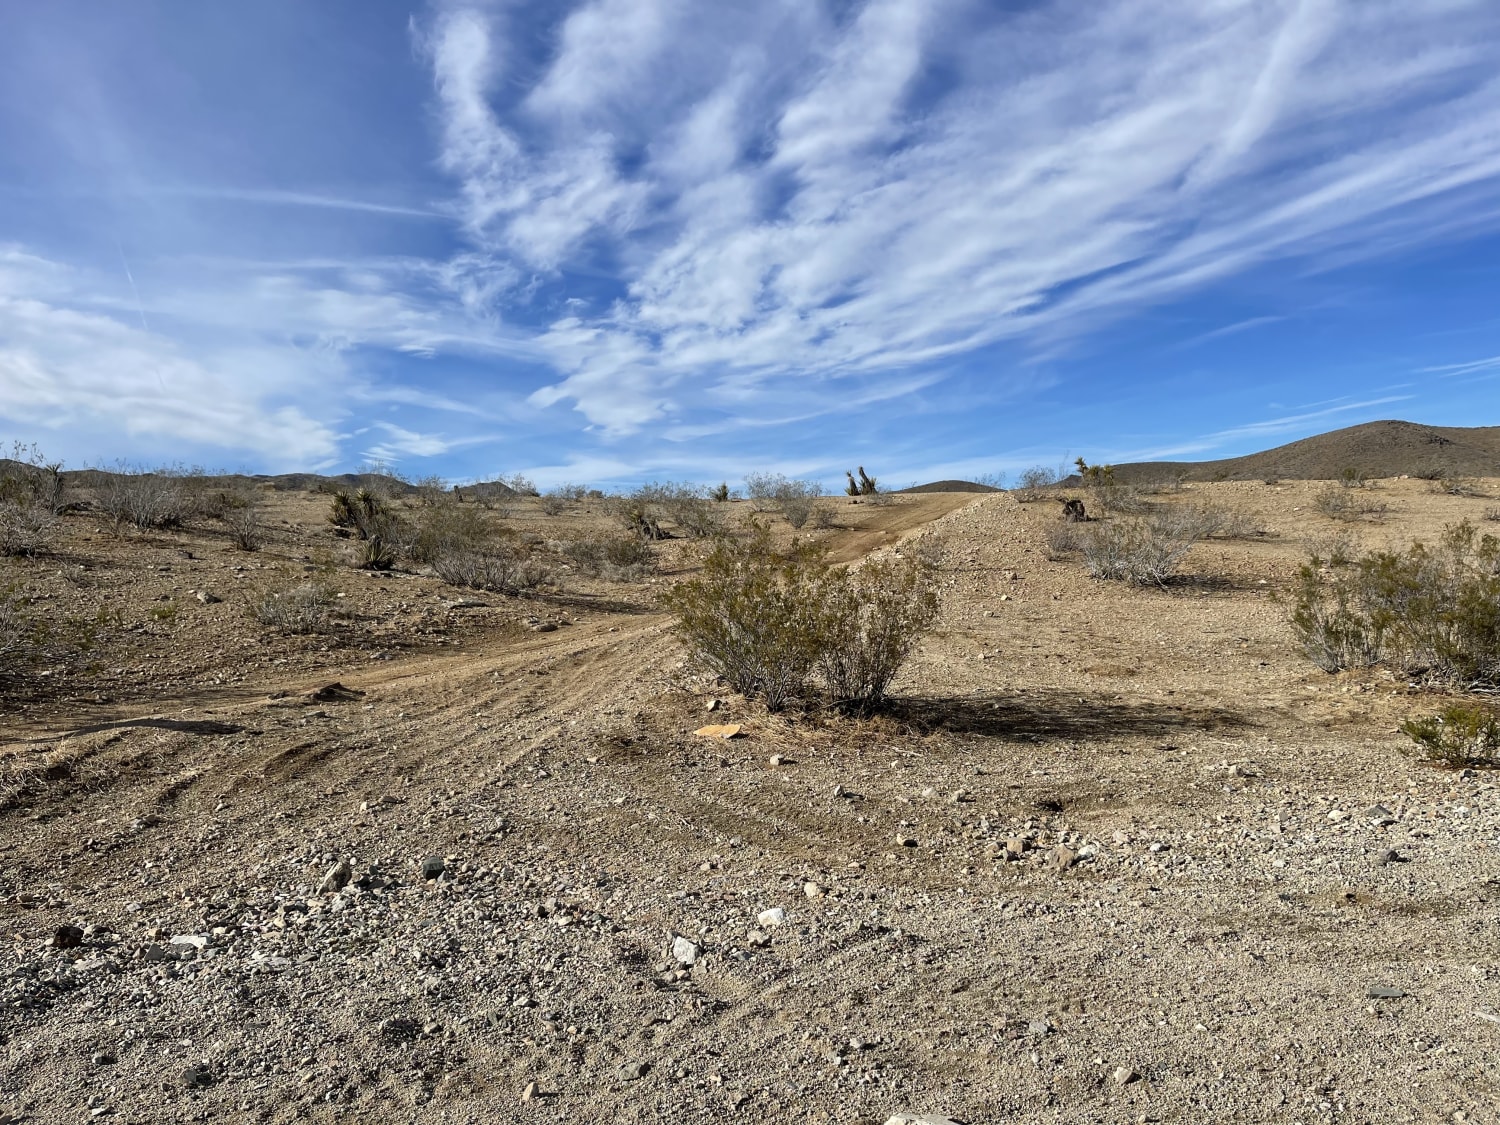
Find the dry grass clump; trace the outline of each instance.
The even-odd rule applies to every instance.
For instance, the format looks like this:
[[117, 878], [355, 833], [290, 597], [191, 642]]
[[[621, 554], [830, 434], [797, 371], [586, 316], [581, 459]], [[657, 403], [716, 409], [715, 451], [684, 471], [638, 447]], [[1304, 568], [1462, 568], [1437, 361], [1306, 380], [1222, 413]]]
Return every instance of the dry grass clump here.
[[801, 530], [813, 516], [823, 492], [821, 484], [815, 481], [790, 479], [779, 473], [754, 473], [746, 476], [747, 492], [757, 511], [779, 511], [793, 528]]
[[261, 505], [257, 496], [252, 492], [225, 494], [224, 509], [218, 518], [226, 525], [233, 543], [237, 549], [249, 552], [258, 551], [264, 543], [265, 535]]
[[1291, 614], [1292, 627], [1308, 656], [1327, 672], [1385, 662], [1421, 679], [1467, 690], [1500, 688], [1500, 538], [1481, 534], [1467, 520], [1446, 529], [1436, 545], [1416, 543], [1403, 552], [1384, 550], [1361, 555], [1337, 572], [1322, 568], [1313, 560], [1303, 565]]
[[267, 592], [251, 606], [254, 616], [259, 623], [290, 633], [306, 635], [319, 631], [325, 627], [334, 601], [332, 593], [324, 586], [314, 583], [307, 583], [282, 592]]
[[803, 543], [778, 553], [765, 528], [756, 526], [744, 540], [717, 539], [698, 577], [675, 587], [663, 600], [677, 616], [677, 630], [701, 666], [726, 680], [733, 690], [762, 699], [773, 712], [810, 697], [816, 683], [835, 705], [856, 711], [878, 707], [915, 641], [936, 617], [937, 601], [929, 568], [916, 559], [878, 561], [850, 571], [829, 566], [820, 551]]
[[98, 489], [97, 502], [102, 511], [113, 518], [118, 527], [129, 525], [139, 530], [160, 530], [180, 527], [194, 512], [196, 495], [191, 492], [188, 483], [189, 474], [182, 470], [173, 468], [149, 470], [121, 465], [105, 475]]
[[639, 581], [654, 570], [656, 565], [655, 551], [647, 540], [635, 535], [589, 538], [570, 541], [561, 546], [561, 552], [579, 572], [588, 576], [623, 582]]
[[56, 526], [57, 521], [51, 512], [38, 505], [17, 503], [5, 500], [0, 502], [0, 556], [33, 556], [45, 546]]
[[1019, 476], [1017, 486], [1013, 493], [1019, 503], [1030, 503], [1043, 499], [1060, 480], [1060, 475], [1056, 470], [1040, 465], [1025, 469]]
[[1419, 754], [1428, 761], [1452, 768], [1461, 768], [1494, 765], [1500, 758], [1500, 720], [1493, 711], [1476, 705], [1452, 704], [1437, 714], [1403, 721], [1399, 728], [1412, 739]]

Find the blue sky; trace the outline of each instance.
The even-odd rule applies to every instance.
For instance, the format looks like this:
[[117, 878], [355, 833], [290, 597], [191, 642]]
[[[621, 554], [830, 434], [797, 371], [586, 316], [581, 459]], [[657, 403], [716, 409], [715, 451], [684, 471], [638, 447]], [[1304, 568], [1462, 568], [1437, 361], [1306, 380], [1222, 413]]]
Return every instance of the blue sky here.
[[347, 468], [372, 459], [460, 480], [522, 470], [543, 484], [729, 479], [768, 469], [835, 482], [856, 462], [894, 485], [1061, 461], [1228, 457], [1352, 423], [1391, 416], [1447, 425], [1500, 424], [1500, 7], [1491, 0], [1092, 0], [817, 0], [514, 2], [54, 0], [8, 6], [0, 20], [0, 435], [34, 442], [75, 466], [123, 459], [269, 471]]

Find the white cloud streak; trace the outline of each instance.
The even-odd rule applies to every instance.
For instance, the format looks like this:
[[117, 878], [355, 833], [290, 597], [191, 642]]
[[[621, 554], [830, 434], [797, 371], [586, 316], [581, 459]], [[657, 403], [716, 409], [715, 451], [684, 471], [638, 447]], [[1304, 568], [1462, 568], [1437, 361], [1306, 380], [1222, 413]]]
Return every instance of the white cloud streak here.
[[513, 298], [515, 277], [605, 270], [620, 286], [615, 299], [558, 317], [536, 341], [562, 376], [535, 403], [573, 402], [594, 425], [624, 433], [694, 407], [735, 401], [738, 388], [801, 385], [833, 407], [850, 377], [869, 384], [1009, 338], [1052, 347], [1105, 320], [1278, 258], [1355, 257], [1426, 238], [1444, 221], [1429, 204], [1500, 177], [1500, 85], [1493, 66], [1500, 14], [1480, 0], [1411, 6], [1378, 0], [1105, 0], [1001, 12], [973, 1], [869, 0], [844, 19], [815, 4], [776, 0], [714, 9], [666, 0], [590, 0], [563, 21], [552, 57], [537, 73], [504, 67], [512, 18], [495, 8], [450, 7], [437, 17], [427, 41], [443, 115], [442, 165], [460, 181], [466, 226], [484, 254], [515, 271], [484, 294], [498, 304]]

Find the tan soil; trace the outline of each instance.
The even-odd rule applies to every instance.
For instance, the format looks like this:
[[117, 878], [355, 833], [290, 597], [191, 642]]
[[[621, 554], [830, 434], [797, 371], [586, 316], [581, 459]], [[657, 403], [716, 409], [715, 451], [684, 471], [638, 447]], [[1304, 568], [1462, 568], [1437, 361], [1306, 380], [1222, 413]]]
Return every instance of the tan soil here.
[[[1500, 1014], [1500, 819], [1491, 775], [1438, 771], [1408, 758], [1395, 723], [1441, 701], [1385, 673], [1325, 676], [1296, 653], [1279, 603], [1308, 539], [1340, 530], [1313, 506], [1320, 483], [1197, 485], [1164, 503], [1209, 499], [1255, 515], [1270, 535], [1196, 547], [1184, 583], [1163, 592], [1095, 582], [1043, 545], [1059, 506], [996, 495], [921, 494], [881, 507], [840, 501], [829, 548], [844, 560], [878, 549], [941, 554], [944, 618], [898, 681], [895, 712], [865, 721], [820, 714], [772, 716], [695, 675], [654, 605], [653, 586], [582, 582], [531, 600], [460, 591], [417, 573], [375, 578], [337, 567], [320, 495], [273, 495], [274, 543], [254, 556], [232, 551], [212, 530], [121, 538], [76, 515], [53, 557], [5, 561], [0, 586], [19, 581], [62, 619], [105, 620], [94, 672], [63, 671], [0, 719], [0, 919], [12, 951], [0, 976], [0, 1111], [30, 1121], [249, 1121], [871, 1121], [914, 1109], [968, 1122], [1497, 1121], [1500, 1026], [1475, 1013]], [[1376, 490], [1389, 514], [1353, 530], [1369, 546], [1423, 537], [1495, 504], [1393, 479]], [[253, 622], [247, 602], [316, 574], [342, 591], [344, 612], [327, 635], [285, 638]], [[605, 517], [585, 505], [553, 518], [527, 507], [511, 522], [548, 540], [592, 532]], [[698, 546], [672, 542], [658, 584], [691, 570]], [[347, 856], [355, 882], [341, 893], [317, 893], [325, 873]], [[76, 949], [45, 944], [62, 924], [91, 927]], [[694, 737], [705, 723], [742, 725], [731, 741]], [[673, 957], [676, 937], [699, 949], [690, 968]], [[422, 878], [427, 856], [446, 857], [442, 879]], [[1059, 844], [1079, 858], [1062, 871], [1049, 859]], [[1395, 815], [1386, 826], [1363, 814], [1378, 801]]]

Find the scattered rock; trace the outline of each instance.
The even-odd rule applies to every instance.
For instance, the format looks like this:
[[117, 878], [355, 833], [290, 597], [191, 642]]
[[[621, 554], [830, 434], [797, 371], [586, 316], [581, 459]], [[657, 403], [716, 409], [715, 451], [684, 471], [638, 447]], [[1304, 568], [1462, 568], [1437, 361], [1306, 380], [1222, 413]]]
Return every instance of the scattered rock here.
[[723, 702], [716, 698], [709, 700], [706, 706], [706, 710], [709, 712], [715, 712], [720, 710], [723, 706]]
[[914, 848], [918, 846], [917, 840], [913, 837], [901, 834], [897, 834], [895, 838], [895, 845], [906, 848]]
[[198, 591], [195, 596], [199, 602], [206, 605], [213, 604], [218, 604], [222, 602], [221, 598], [207, 591]]
[[1112, 1078], [1116, 1085], [1123, 1087], [1135, 1081], [1139, 1080], [1140, 1076], [1137, 1072], [1128, 1067], [1121, 1066], [1114, 1069], [1112, 1073]]
[[725, 739], [732, 739], [742, 736], [742, 726], [738, 724], [725, 724], [721, 725], [710, 725], [699, 728], [694, 732], [697, 736]]
[[190, 1088], [204, 1088], [213, 1084], [214, 1078], [211, 1068], [205, 1064], [200, 1063], [190, 1065], [184, 1069], [181, 1076], [184, 1084]]
[[538, 1091], [537, 1082], [531, 1081], [525, 1088], [521, 1096], [522, 1103], [528, 1103], [532, 1101], [537, 1097]]
[[53, 948], [60, 949], [76, 948], [82, 945], [84, 940], [84, 932], [82, 928], [72, 924], [64, 924], [55, 930], [50, 941]]
[[884, 1125], [959, 1125], [959, 1123], [945, 1116], [934, 1114], [898, 1113], [887, 1119]]
[[445, 872], [445, 864], [442, 857], [434, 854], [423, 858], [421, 865], [421, 874], [423, 879], [430, 881], [440, 878]]
[[825, 890], [822, 885], [814, 881], [808, 881], [804, 883], [803, 889], [805, 894], [809, 898], [820, 898], [825, 894]]
[[699, 946], [687, 938], [679, 936], [674, 939], [672, 947], [673, 956], [679, 964], [691, 966], [697, 961], [701, 951]]
[[341, 860], [327, 872], [319, 887], [319, 894], [335, 894], [344, 889], [351, 881], [353, 873], [352, 868], [347, 860]]
[[1079, 857], [1076, 852], [1064, 845], [1058, 844], [1048, 853], [1048, 863], [1055, 870], [1060, 872], [1068, 869], [1078, 862]]
[[635, 1081], [641, 1079], [651, 1069], [648, 1061], [630, 1061], [620, 1066], [615, 1073], [618, 1080], [625, 1081]]
[[785, 912], [783, 908], [778, 907], [765, 910], [757, 915], [757, 922], [760, 927], [773, 928], [782, 924], [785, 920]]
[[1042, 1038], [1053, 1032], [1053, 1026], [1047, 1018], [1034, 1018], [1027, 1023], [1027, 1034], [1035, 1038]]
[[771, 756], [768, 761], [771, 766], [778, 767], [787, 763], [787, 758], [783, 755], [778, 753]]
[[1367, 989], [1366, 999], [1400, 999], [1406, 997], [1407, 993], [1401, 989], [1389, 986], [1375, 985]]
[[1388, 826], [1396, 823], [1397, 819], [1391, 811], [1382, 805], [1376, 804], [1365, 810], [1363, 816], [1376, 826]]
[[770, 943], [770, 937], [763, 931], [759, 929], [752, 929], [748, 932], [747, 939], [748, 944], [757, 948], [764, 947]]
[[1384, 849], [1378, 855], [1376, 861], [1377, 865], [1382, 866], [1394, 863], [1406, 862], [1406, 859], [1394, 849]]

